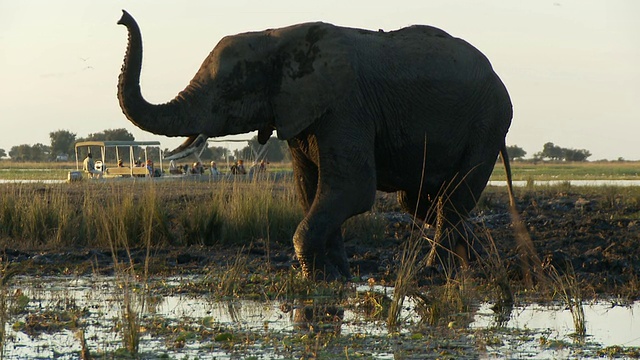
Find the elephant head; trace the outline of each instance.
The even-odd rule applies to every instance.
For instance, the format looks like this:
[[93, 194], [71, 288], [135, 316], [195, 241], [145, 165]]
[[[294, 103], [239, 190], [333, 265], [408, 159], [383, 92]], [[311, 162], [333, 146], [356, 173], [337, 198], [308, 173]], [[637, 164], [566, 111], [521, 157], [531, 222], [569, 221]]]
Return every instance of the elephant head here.
[[[317, 43], [323, 40], [323, 31], [318, 28], [304, 29], [307, 43], [288, 48], [288, 43], [281, 38], [279, 29], [229, 36], [222, 39], [205, 60], [187, 87], [172, 100], [163, 104], [151, 104], [143, 98], [140, 87], [140, 76], [142, 64], [142, 39], [140, 29], [133, 17], [124, 10], [118, 23], [127, 27], [129, 36], [127, 50], [118, 83], [118, 96], [121, 108], [128, 119], [142, 129], [152, 133], [171, 137], [182, 136], [187, 137], [186, 142], [172, 152], [174, 157], [188, 154], [209, 137], [214, 137], [258, 131], [258, 140], [264, 145], [275, 129], [280, 139], [289, 139], [307, 127], [328, 110], [340, 92], [336, 90], [350, 79], [348, 74], [341, 70], [344, 76], [325, 77], [327, 73], [337, 74], [343, 64], [339, 58], [324, 51], [322, 55], [327, 58], [331, 57], [333, 61], [320, 64], [313, 61], [319, 56]], [[307, 98], [315, 99], [314, 106], [291, 106]]]

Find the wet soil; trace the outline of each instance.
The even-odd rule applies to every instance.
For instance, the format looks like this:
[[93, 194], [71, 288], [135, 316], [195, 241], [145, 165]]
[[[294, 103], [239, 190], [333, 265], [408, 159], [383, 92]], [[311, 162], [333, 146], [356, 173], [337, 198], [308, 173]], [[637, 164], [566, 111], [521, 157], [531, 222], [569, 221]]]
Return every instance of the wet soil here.
[[[630, 300], [640, 300], [640, 202], [613, 189], [598, 191], [570, 188], [566, 189], [519, 190], [517, 205], [541, 262], [547, 268], [552, 265], [560, 272], [574, 271], [585, 297], [623, 297]], [[220, 246], [165, 247], [151, 249], [149, 263], [151, 271], [157, 274], [204, 273], [215, 266], [227, 266], [240, 254], [246, 257], [249, 271], [286, 272], [299, 267], [289, 239], [272, 239], [268, 242], [260, 239], [244, 245]], [[417, 226], [410, 216], [401, 212], [393, 195], [379, 193], [374, 214], [384, 220], [386, 228], [384, 239], [373, 241], [352, 236], [346, 238], [346, 248], [353, 273], [360, 282], [372, 279], [392, 285], [395, 280], [403, 245]], [[114, 260], [143, 264], [148, 255], [145, 249], [134, 249], [113, 254], [109, 249], [70, 249], [42, 250], [7, 248], [1, 257], [11, 265], [8, 271], [25, 275], [82, 274], [92, 273], [111, 274], [114, 269]], [[488, 188], [471, 218], [480, 244], [480, 259], [471, 263], [471, 270], [480, 278], [486, 277], [482, 264], [492, 240], [511, 281], [517, 284], [522, 282], [523, 276], [508, 207], [506, 188]], [[419, 281], [425, 285], [443, 280], [436, 268], [421, 272]], [[423, 257], [428, 254], [428, 248], [423, 248]]]

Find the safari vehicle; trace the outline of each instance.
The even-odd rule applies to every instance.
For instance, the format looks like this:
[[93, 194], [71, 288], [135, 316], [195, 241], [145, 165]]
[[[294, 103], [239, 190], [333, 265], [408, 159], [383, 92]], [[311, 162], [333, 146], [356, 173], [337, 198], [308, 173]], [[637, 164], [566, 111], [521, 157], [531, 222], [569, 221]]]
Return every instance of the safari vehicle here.
[[[83, 171], [82, 164], [85, 157], [90, 151], [93, 155], [96, 170], [102, 171], [105, 178], [124, 177], [143, 177], [160, 176], [162, 173], [162, 162], [163, 154], [159, 141], [83, 141], [75, 144], [76, 171], [70, 172], [68, 180], [78, 180], [82, 178]], [[147, 164], [148, 160], [158, 160], [158, 165], [152, 163], [152, 170], [148, 169]], [[150, 153], [152, 149], [154, 153]]]

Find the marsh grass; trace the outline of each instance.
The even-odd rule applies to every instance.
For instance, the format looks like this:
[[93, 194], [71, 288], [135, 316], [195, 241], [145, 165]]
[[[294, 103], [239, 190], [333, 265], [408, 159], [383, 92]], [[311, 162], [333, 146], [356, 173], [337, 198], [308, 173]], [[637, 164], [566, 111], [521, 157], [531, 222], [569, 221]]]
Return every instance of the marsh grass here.
[[474, 294], [475, 287], [468, 283], [468, 279], [463, 275], [455, 279], [451, 278], [447, 279], [446, 283], [435, 287], [429, 293], [419, 292], [414, 293], [414, 298], [416, 302], [416, 312], [420, 317], [422, 322], [429, 326], [442, 326], [446, 324], [450, 327], [459, 327], [457, 321], [461, 319], [460, 315], [470, 313], [470, 307], [473, 302], [477, 300]]
[[[101, 233], [105, 234], [111, 249], [117, 283], [121, 291], [118, 298], [121, 302], [121, 317], [118, 322], [122, 335], [123, 348], [132, 356], [137, 356], [142, 332], [142, 326], [141, 322], [146, 309], [146, 300], [149, 295], [148, 275], [148, 266], [153, 236], [153, 231], [156, 226], [157, 209], [154, 202], [153, 189], [144, 195], [148, 206], [139, 213], [140, 218], [134, 217], [137, 226], [131, 226], [129, 218], [138, 212], [131, 212], [135, 207], [130, 197], [123, 199], [114, 199], [109, 206], [116, 207], [123, 207], [120, 216], [110, 217], [99, 217], [103, 227]], [[146, 253], [142, 270], [136, 268], [136, 264], [131, 254], [130, 245], [132, 241], [132, 236], [141, 236], [141, 239], [146, 246]], [[121, 261], [117, 255], [122, 248], [126, 252], [128, 261]]]
[[571, 313], [574, 327], [574, 335], [578, 338], [584, 338], [586, 335], [586, 325], [581, 287], [572, 265], [569, 262], [566, 267], [566, 271], [562, 274], [553, 266], [548, 267], [548, 275], [553, 293], [558, 296]]
[[[269, 239], [288, 243], [298, 223], [302, 218], [302, 213], [291, 185], [277, 185], [271, 182], [257, 183], [174, 184], [175, 186], [150, 182], [112, 183], [96, 183], [86, 182], [79, 184], [2, 184], [0, 203], [0, 245], [25, 249], [36, 248], [40, 249], [85, 246], [109, 248], [112, 240], [116, 237], [131, 248], [144, 247], [142, 239], [151, 238], [153, 246], [172, 245], [184, 245], [247, 244], [256, 239]], [[118, 219], [106, 223], [103, 218]]]
[[247, 239], [271, 239], [277, 241], [289, 241], [298, 224], [302, 219], [302, 212], [292, 187], [281, 188], [271, 181], [247, 183], [235, 182], [229, 187], [227, 193], [216, 196], [218, 202], [222, 204], [221, 208], [225, 226], [222, 230], [222, 237], [233, 242], [234, 238], [238, 240]]
[[476, 238], [475, 241], [481, 244], [483, 254], [475, 254], [477, 259], [477, 265], [484, 278], [487, 282], [489, 286], [493, 288], [497, 294], [496, 307], [509, 307], [513, 305], [514, 301], [514, 293], [504, 261], [501, 257], [491, 233], [486, 226], [483, 225], [481, 231], [483, 235], [483, 239]]
[[246, 283], [247, 269], [247, 258], [244, 254], [244, 246], [238, 252], [231, 263], [227, 264], [226, 269], [222, 271], [219, 281], [217, 285], [218, 295], [224, 297], [228, 297], [235, 296], [240, 287], [241, 287]]
[[[481, 238], [472, 233], [466, 234], [468, 244], [475, 243], [482, 247], [481, 253], [475, 254], [476, 260], [473, 272], [482, 274], [481, 281], [472, 275], [471, 268], [464, 266], [456, 268], [451, 272], [444, 272], [444, 283], [440, 285], [431, 285], [427, 292], [417, 288], [410, 288], [407, 292], [414, 299], [416, 306], [416, 313], [420, 316], [422, 323], [432, 326], [442, 326], [457, 327], [461, 325], [461, 321], [470, 321], [462, 315], [470, 312], [472, 305], [480, 302], [488, 294], [492, 294], [491, 298], [495, 301], [494, 310], [509, 309], [514, 305], [514, 292], [505, 266], [502, 260], [489, 230], [483, 226], [479, 231], [483, 236]], [[442, 236], [437, 229], [435, 237]]]
[[11, 265], [2, 258], [0, 258], [0, 322], [0, 359], [4, 359], [5, 343], [7, 339], [6, 332], [6, 326], [9, 319], [9, 284], [11, 277], [16, 273], [8, 267]]
[[401, 260], [398, 268], [391, 305], [390, 304], [387, 320], [387, 324], [390, 328], [394, 328], [398, 326], [402, 309], [407, 296], [420, 291], [417, 290], [416, 277], [424, 265], [424, 260], [420, 258], [421, 250], [426, 242], [425, 238], [421, 234], [413, 233], [403, 246], [401, 254]]

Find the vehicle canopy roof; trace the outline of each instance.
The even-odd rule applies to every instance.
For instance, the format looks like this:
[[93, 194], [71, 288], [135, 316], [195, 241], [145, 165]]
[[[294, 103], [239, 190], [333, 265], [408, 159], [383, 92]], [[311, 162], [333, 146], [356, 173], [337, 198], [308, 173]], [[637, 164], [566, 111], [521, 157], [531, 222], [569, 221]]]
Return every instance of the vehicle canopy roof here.
[[76, 148], [86, 146], [102, 146], [106, 147], [129, 146], [159, 146], [161, 145], [159, 141], [117, 141], [84, 141], [76, 143], [75, 146]]

